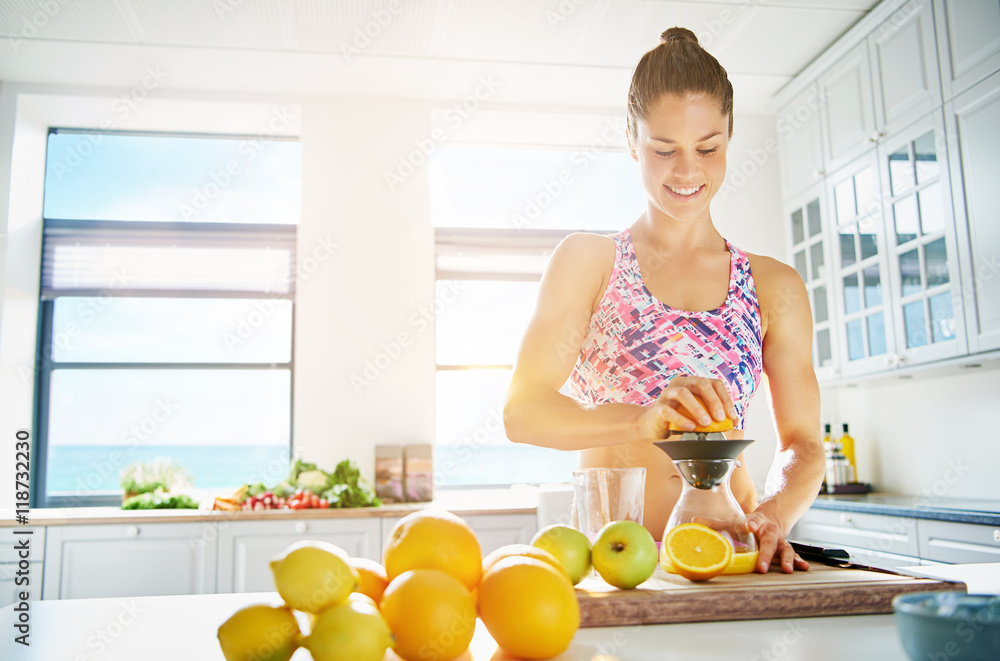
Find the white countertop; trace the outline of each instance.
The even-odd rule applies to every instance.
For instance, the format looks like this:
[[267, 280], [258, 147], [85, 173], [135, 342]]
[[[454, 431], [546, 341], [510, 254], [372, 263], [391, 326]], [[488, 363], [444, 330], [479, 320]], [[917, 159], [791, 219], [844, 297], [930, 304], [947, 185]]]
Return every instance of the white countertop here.
[[[0, 610], [0, 659], [29, 661], [136, 661], [173, 661], [178, 658], [221, 661], [222, 656], [215, 637], [218, 626], [239, 607], [258, 602], [277, 603], [277, 593], [235, 594], [71, 600], [32, 602], [30, 606], [31, 647], [15, 644], [15, 613], [11, 605]], [[892, 615], [785, 619], [580, 629], [568, 650], [556, 661], [715, 661], [780, 659], [784, 661], [885, 661], [906, 660]], [[964, 581], [972, 592], [1000, 592], [1000, 564], [915, 567], [931, 574]], [[496, 646], [480, 621], [470, 651], [458, 659], [462, 661], [496, 661], [509, 658], [497, 652]], [[308, 661], [309, 654], [298, 650], [293, 661]], [[389, 653], [386, 660], [399, 658]]]

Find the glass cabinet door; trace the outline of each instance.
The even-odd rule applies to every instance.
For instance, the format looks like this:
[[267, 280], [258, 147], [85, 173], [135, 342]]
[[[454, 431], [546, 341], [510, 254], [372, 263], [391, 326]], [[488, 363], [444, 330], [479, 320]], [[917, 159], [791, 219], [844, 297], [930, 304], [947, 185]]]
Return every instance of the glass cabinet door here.
[[877, 165], [873, 153], [853, 162], [830, 177], [828, 181], [829, 205], [836, 237], [834, 284], [841, 336], [840, 343], [844, 375], [849, 375], [883, 369], [893, 344], [887, 285], [887, 258]]
[[813, 363], [819, 377], [836, 375], [833, 325], [830, 304], [828, 256], [827, 251], [821, 187], [814, 187], [787, 203], [785, 215], [793, 264], [806, 286], [813, 318]]
[[892, 287], [898, 304], [894, 305], [898, 363], [903, 364], [945, 358], [964, 350], [965, 337], [961, 293], [957, 263], [945, 152], [944, 131], [935, 128], [936, 121], [929, 119], [908, 130], [880, 149], [883, 173], [886, 177], [886, 222], [891, 253]]

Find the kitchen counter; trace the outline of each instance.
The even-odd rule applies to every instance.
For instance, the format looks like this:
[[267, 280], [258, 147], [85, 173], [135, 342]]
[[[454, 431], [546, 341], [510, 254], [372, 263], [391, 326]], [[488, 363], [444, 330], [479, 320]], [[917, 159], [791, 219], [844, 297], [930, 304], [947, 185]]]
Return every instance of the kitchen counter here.
[[863, 495], [819, 495], [811, 508], [819, 509], [899, 516], [920, 519], [926, 519], [985, 525], [1000, 526], [1000, 500], [970, 499], [959, 499], [874, 493]]
[[[277, 603], [276, 592], [214, 595], [48, 601], [32, 604], [30, 648], [14, 643], [13, 606], [0, 609], [0, 658], [16, 661], [88, 661], [95, 658], [104, 661], [173, 661], [179, 658], [194, 658], [204, 661], [224, 661], [216, 637], [217, 627], [239, 608], [257, 602]], [[779, 658], [783, 661], [852, 660], [905, 661], [907, 657], [898, 639], [893, 615], [861, 616], [619, 627], [578, 630], [568, 650], [553, 661], [653, 661], [697, 659], [704, 661], [722, 661]], [[470, 649], [458, 661], [497, 661], [511, 657], [497, 653], [497, 646], [479, 620]], [[306, 650], [297, 650], [291, 661], [308, 661], [311, 657]], [[384, 661], [399, 661], [399, 657], [389, 651]]]
[[[239, 608], [257, 602], [279, 603], [276, 592], [261, 593], [43, 601], [30, 603], [30, 648], [14, 643], [16, 614], [11, 605], [0, 610], [0, 658], [25, 661], [85, 661], [99, 658], [103, 661], [172, 661], [180, 657], [222, 661], [216, 638], [217, 627]], [[906, 661], [892, 614], [594, 628], [578, 630], [569, 649], [555, 661], [654, 661], [693, 659], [716, 661], [781, 659], [785, 661], [867, 660]], [[950, 566], [948, 579], [966, 582], [970, 592], [1000, 593], [1000, 564]], [[479, 621], [470, 651], [458, 658], [462, 661], [498, 661], [509, 657], [497, 653], [497, 646]], [[308, 653], [300, 649], [292, 661], [309, 661]], [[397, 656], [388, 652], [385, 661], [399, 661]], [[939, 569], [920, 567], [915, 571]]]
[[[448, 510], [460, 516], [480, 514], [534, 514], [538, 507], [538, 493], [532, 489], [441, 490], [431, 503], [397, 503], [365, 508], [238, 511], [234, 512], [203, 509], [124, 510], [114, 507], [40, 508], [30, 510], [28, 517], [31, 526], [101, 524], [125, 523], [129, 524], [173, 522], [208, 522], [230, 520], [246, 521], [259, 520], [269, 521], [342, 518], [399, 517], [414, 511], [434, 507]], [[0, 509], [0, 528], [17, 525], [14, 511]]]

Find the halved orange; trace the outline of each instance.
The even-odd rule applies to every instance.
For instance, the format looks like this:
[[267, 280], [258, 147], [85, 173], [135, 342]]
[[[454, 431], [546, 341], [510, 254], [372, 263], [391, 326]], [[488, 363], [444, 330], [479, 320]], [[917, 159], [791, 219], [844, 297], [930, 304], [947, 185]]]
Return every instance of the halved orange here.
[[[711, 420], [710, 424], [702, 426], [697, 426], [693, 431], [699, 433], [724, 432], [734, 429], [735, 423], [730, 417], [722, 421]], [[697, 418], [682, 405], [678, 404], [675, 408], [680, 413], [697, 424]], [[693, 395], [698, 402], [706, 409], [711, 419], [711, 413], [705, 405], [704, 400], [698, 395]], [[686, 431], [677, 428], [671, 424], [671, 429], [678, 431]]]
[[668, 532], [662, 543], [667, 556], [670, 560], [676, 573], [693, 581], [706, 581], [723, 573], [731, 562], [733, 551], [730, 541], [717, 531], [701, 524], [685, 523], [675, 527]]

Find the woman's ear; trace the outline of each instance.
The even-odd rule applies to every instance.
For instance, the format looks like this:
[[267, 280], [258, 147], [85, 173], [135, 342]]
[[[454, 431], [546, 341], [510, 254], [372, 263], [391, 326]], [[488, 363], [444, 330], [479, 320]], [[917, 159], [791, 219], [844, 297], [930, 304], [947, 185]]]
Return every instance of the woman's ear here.
[[628, 126], [626, 126], [626, 135], [628, 146], [629, 152], [634, 161], [635, 160], [638, 161], [636, 150], [634, 144], [634, 137], [631, 128]]

